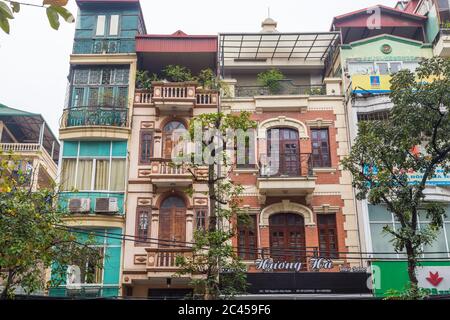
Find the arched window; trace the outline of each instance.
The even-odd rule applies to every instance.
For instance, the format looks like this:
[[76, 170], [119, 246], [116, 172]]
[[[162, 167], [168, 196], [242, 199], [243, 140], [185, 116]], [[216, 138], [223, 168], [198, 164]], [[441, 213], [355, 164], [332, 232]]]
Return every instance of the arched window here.
[[270, 175], [299, 176], [300, 172], [300, 160], [299, 139], [299, 135], [297, 129], [285, 128], [274, 128], [267, 131], [267, 145], [268, 149], [267, 152], [269, 157], [272, 161], [270, 168]]
[[173, 134], [175, 130], [186, 130], [185, 126], [182, 122], [178, 121], [170, 121], [164, 126], [163, 131], [163, 152], [162, 154], [164, 159], [171, 159], [172, 157], [172, 151], [176, 143], [175, 139], [177, 139], [176, 135]]
[[161, 203], [159, 219], [159, 236], [158, 238], [165, 241], [160, 242], [159, 246], [162, 247], [170, 245], [168, 244], [176, 245], [176, 243], [171, 243], [167, 241], [179, 241], [178, 246], [184, 246], [183, 242], [186, 240], [186, 208], [185, 201], [181, 198], [177, 196], [170, 196]]

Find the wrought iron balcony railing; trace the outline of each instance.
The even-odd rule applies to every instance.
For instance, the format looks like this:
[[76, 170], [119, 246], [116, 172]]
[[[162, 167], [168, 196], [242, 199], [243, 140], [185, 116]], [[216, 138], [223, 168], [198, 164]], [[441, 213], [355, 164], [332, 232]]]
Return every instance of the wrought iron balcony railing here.
[[310, 177], [314, 176], [313, 168], [312, 155], [310, 154], [299, 154], [281, 153], [277, 156], [274, 155], [268, 156], [264, 154], [260, 156], [260, 177], [264, 178], [277, 177]]
[[262, 86], [235, 86], [235, 96], [238, 97], [269, 96], [276, 95], [326, 95], [326, 89], [325, 85], [297, 85], [293, 84], [291, 80], [282, 80], [278, 89], [276, 90], [272, 90], [268, 87]]
[[108, 126], [115, 127], [129, 127], [128, 114], [128, 109], [124, 108], [96, 107], [75, 107], [71, 108], [65, 109], [61, 120], [61, 130], [70, 127]]
[[135, 39], [75, 39], [73, 49], [73, 54], [110, 54], [131, 53], [135, 52]]

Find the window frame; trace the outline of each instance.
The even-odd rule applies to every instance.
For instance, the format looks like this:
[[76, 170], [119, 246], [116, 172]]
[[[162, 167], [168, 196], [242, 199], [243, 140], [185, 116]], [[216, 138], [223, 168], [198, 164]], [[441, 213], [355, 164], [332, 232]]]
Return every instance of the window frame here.
[[[137, 162], [141, 165], [150, 165], [154, 154], [154, 149], [153, 151], [154, 145], [154, 132], [153, 130], [145, 129], [141, 129], [139, 135], [139, 162]], [[148, 159], [143, 160], [143, 149], [144, 143], [143, 145], [144, 138], [143, 140], [144, 135], [148, 135], [146, 134], [150, 135], [150, 139], [149, 154]]]
[[[331, 147], [330, 132], [330, 128], [326, 127], [328, 128], [312, 128], [310, 129], [311, 133], [311, 164], [313, 169], [318, 168], [331, 168], [333, 165], [333, 163], [331, 155]], [[317, 142], [313, 140], [313, 131], [326, 131], [327, 133], [328, 155], [328, 162], [325, 162], [323, 158], [322, 148], [320, 145], [318, 149], [320, 156], [320, 165], [316, 165], [314, 158], [314, 153], [313, 153], [315, 149], [313, 145], [314, 142]], [[318, 141], [321, 144], [323, 141], [321, 139]]]
[[136, 240], [138, 241], [134, 241], [134, 245], [137, 246], [149, 246], [149, 244], [145, 242], [141, 242], [144, 240], [147, 240], [142, 237], [141, 238], [140, 229], [140, 217], [142, 212], [145, 211], [147, 212], [147, 226], [146, 237], [144, 238], [149, 238], [151, 231], [151, 223], [152, 207], [147, 205], [137, 205], [136, 208], [135, 232]]
[[[238, 222], [237, 225], [237, 243], [238, 255], [242, 260], [247, 261], [252, 261], [258, 259], [258, 246], [259, 248], [258, 242], [259, 238], [258, 225], [258, 214], [253, 214], [249, 216], [252, 221], [251, 223], [254, 228], [254, 247], [251, 247], [250, 244], [249, 225], [243, 225]], [[241, 236], [241, 231], [243, 231], [245, 235], [243, 236], [245, 237], [244, 242], [244, 246], [240, 246]], [[240, 251], [244, 248], [244, 252]]]
[[[325, 255], [327, 258], [331, 258], [335, 259], [339, 258], [339, 242], [337, 222], [337, 213], [328, 213], [324, 214], [317, 214], [317, 228], [319, 243], [319, 252], [322, 257], [321, 240], [321, 233], [325, 231], [326, 243], [325, 242], [326, 250], [325, 248], [326, 253]], [[334, 231], [334, 240], [336, 249], [332, 250], [330, 247], [331, 244], [329, 231], [332, 226]], [[328, 220], [326, 224], [320, 222], [320, 220], [325, 218], [329, 218], [330, 216], [334, 216], [334, 225], [329, 225]]]
[[[207, 231], [209, 226], [208, 219], [209, 216], [208, 207], [199, 207], [195, 208], [195, 231]], [[199, 225], [199, 212], [204, 212], [204, 217], [202, 217], [204, 226], [200, 230]]]

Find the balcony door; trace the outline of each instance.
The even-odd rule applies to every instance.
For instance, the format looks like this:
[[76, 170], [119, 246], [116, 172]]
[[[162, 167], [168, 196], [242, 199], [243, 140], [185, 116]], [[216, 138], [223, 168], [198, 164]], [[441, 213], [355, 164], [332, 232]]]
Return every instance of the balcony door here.
[[270, 216], [269, 221], [270, 243], [270, 254], [273, 259], [279, 261], [300, 261], [305, 263], [306, 259], [305, 236], [305, 229], [304, 218], [298, 214], [288, 213], [281, 213]]
[[[160, 208], [159, 221], [159, 239], [163, 240], [159, 244], [160, 247], [174, 248], [174, 243], [170, 243], [169, 241], [178, 241], [180, 246], [185, 245], [181, 242], [186, 242], [186, 208], [184, 200], [179, 197], [172, 196], [165, 199], [162, 203]], [[171, 244], [173, 246], [168, 246]]]
[[[164, 126], [163, 133], [163, 158], [166, 159], [172, 159], [172, 153], [173, 149], [178, 141], [180, 137], [181, 130], [186, 130], [185, 126], [182, 122], [178, 121], [171, 121]], [[175, 130], [178, 134], [174, 134]]]
[[299, 176], [300, 172], [299, 145], [299, 135], [297, 130], [288, 128], [276, 128], [269, 130], [267, 135], [268, 139], [268, 154], [270, 158], [274, 158], [275, 162], [272, 167], [271, 172], [272, 175], [292, 176]]

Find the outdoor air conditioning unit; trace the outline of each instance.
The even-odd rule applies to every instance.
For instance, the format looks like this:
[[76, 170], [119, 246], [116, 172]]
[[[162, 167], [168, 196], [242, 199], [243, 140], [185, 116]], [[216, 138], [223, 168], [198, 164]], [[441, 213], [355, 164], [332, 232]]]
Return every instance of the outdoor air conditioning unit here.
[[116, 198], [97, 198], [96, 201], [95, 208], [95, 212], [100, 213], [117, 213], [118, 211], [118, 199]]
[[90, 199], [88, 198], [72, 198], [74, 199], [69, 199], [69, 212], [74, 213], [86, 213], [90, 212]]

